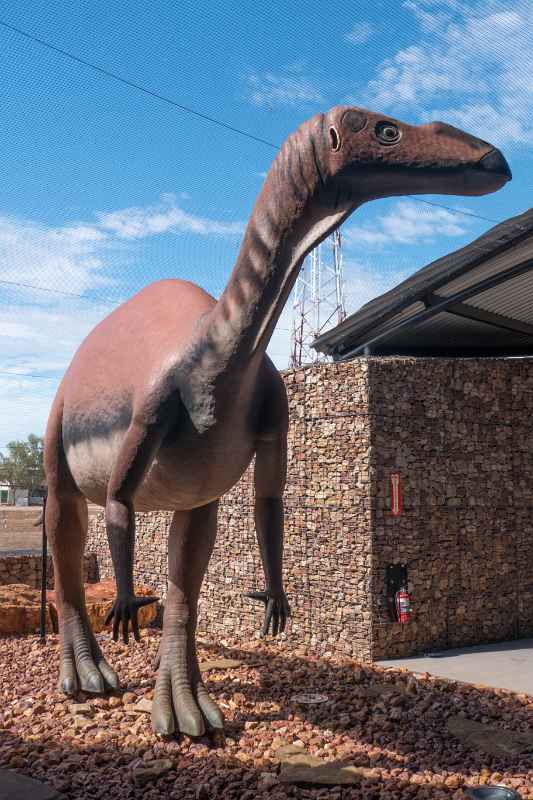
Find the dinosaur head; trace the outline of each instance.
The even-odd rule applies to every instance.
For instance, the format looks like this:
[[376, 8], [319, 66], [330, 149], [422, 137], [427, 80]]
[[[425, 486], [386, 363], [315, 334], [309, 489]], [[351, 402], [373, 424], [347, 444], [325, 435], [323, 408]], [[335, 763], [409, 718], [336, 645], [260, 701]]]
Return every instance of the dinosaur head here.
[[482, 195], [496, 191], [512, 178], [511, 172], [503, 155], [493, 145], [442, 122], [434, 122], [417, 126], [404, 123], [390, 117], [354, 107], [339, 106], [324, 114], [320, 121], [321, 134], [320, 163], [323, 181], [326, 187], [342, 198], [360, 200], [403, 194], [435, 194]]

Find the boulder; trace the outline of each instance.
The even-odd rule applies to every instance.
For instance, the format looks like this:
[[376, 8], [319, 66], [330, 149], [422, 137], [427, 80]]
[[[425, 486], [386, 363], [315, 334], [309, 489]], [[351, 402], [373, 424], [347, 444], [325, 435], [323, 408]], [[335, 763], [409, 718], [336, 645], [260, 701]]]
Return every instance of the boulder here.
[[173, 761], [167, 758], [163, 758], [146, 762], [144, 766], [133, 768], [132, 773], [133, 782], [140, 786], [144, 786], [148, 783], [157, 780], [175, 767]]
[[448, 731], [465, 745], [473, 749], [477, 749], [497, 757], [503, 757], [516, 756], [533, 750], [533, 737], [530, 732], [509, 730], [479, 722], [458, 716], [453, 716], [448, 719], [447, 723]]
[[[40, 615], [41, 593], [39, 589], [34, 589], [24, 584], [0, 585], [0, 636], [38, 633], [40, 628]], [[114, 580], [107, 580], [96, 583], [85, 584], [87, 611], [94, 633], [104, 631], [104, 622], [116, 596], [116, 589]], [[57, 632], [58, 626], [57, 611], [54, 591], [47, 591], [46, 624], [47, 632]], [[140, 608], [138, 616], [140, 627], [147, 627], [156, 617], [157, 611], [155, 603]], [[142, 585], [135, 587], [136, 596], [148, 596], [153, 594], [150, 588]]]
[[[8, 584], [0, 586], [0, 636], [19, 634], [34, 634], [40, 631], [40, 614], [41, 594], [40, 590], [33, 589], [24, 584]], [[46, 628], [49, 633], [54, 629], [48, 605], [46, 611]]]

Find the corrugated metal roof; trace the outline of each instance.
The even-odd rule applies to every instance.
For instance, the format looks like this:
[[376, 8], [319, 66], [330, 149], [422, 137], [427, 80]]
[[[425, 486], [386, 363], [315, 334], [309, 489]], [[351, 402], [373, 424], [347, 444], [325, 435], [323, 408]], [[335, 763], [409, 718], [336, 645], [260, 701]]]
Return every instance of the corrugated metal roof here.
[[533, 316], [533, 272], [528, 272], [494, 288], [481, 293], [468, 301], [472, 306], [477, 307], [515, 319], [531, 323]]
[[[492, 336], [492, 326], [484, 322], [458, 317], [448, 313], [441, 313], [412, 328], [407, 328], [399, 332], [393, 340], [382, 342], [382, 351], [384, 355], [404, 354], [445, 356], [456, 355], [474, 355], [480, 351], [485, 352], [487, 339]], [[494, 349], [494, 354], [505, 354], [514, 355], [532, 346], [532, 338], [522, 333], [501, 329], [498, 334], [498, 347]]]
[[429, 355], [447, 350], [447, 354], [484, 353], [533, 354], [533, 208], [523, 214], [499, 224], [470, 244], [428, 265], [388, 292], [369, 302], [342, 323], [321, 336], [314, 343], [316, 349], [341, 359], [367, 352], [374, 354], [415, 353]]

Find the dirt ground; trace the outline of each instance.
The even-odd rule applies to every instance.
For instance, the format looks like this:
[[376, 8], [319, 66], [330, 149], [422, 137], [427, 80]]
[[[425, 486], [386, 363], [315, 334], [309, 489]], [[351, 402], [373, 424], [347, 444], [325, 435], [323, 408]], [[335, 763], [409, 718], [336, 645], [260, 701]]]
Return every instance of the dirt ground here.
[[35, 550], [40, 552], [42, 544], [42, 536], [40, 528], [26, 531], [13, 531], [0, 528], [0, 552], [11, 552], [19, 550]]
[[[318, 659], [291, 645], [291, 641], [203, 644], [200, 649], [201, 660], [229, 658], [244, 662], [239, 666], [205, 672], [207, 685], [226, 716], [226, 741], [192, 740], [186, 737], [163, 740], [151, 733], [149, 715], [136, 713], [131, 708], [141, 698], [150, 699], [153, 687], [152, 659], [156, 652], [160, 635], [157, 630], [146, 630], [140, 644], [113, 644], [106, 633], [99, 636], [110, 662], [118, 669], [125, 690], [104, 698], [82, 695], [77, 700], [89, 703], [82, 716], [70, 707], [72, 702], [56, 692], [58, 644], [55, 636], [43, 647], [35, 636], [0, 640], [0, 765], [47, 782], [70, 798], [189, 798], [199, 800], [211, 798], [280, 800], [287, 797], [377, 800], [463, 798], [463, 784], [504, 783], [519, 790], [524, 800], [533, 800], [533, 756], [529, 755], [490, 755], [474, 746], [466, 746], [447, 731], [448, 717], [464, 717], [496, 728], [531, 733], [533, 697], [472, 686], [347, 661]], [[357, 786], [302, 786], [283, 782], [278, 750], [287, 744], [325, 762], [359, 767]], [[292, 699], [294, 693], [324, 693], [328, 700], [316, 705], [301, 705]], [[141, 781], [139, 772], [155, 764], [163, 767], [160, 777]]]
[[40, 550], [42, 533], [40, 527], [34, 527], [33, 523], [37, 520], [42, 510], [40, 507], [24, 507], [2, 506], [0, 510], [0, 553], [18, 550]]
[[[0, 510], [0, 554], [20, 550], [36, 550], [40, 552], [42, 545], [42, 526], [34, 527], [33, 523], [37, 520], [42, 510], [39, 506], [29, 507], [17, 507], [3, 506]], [[89, 517], [103, 511], [99, 506], [88, 504]]]

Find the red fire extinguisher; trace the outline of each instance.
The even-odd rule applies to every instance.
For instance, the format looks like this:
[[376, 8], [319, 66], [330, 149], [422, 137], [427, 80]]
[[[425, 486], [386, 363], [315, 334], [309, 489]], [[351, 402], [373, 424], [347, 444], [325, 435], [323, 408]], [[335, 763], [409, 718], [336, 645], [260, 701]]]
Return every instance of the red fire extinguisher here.
[[408, 622], [412, 614], [410, 597], [407, 590], [403, 589], [395, 593], [395, 605], [397, 621], [401, 624], [404, 624]]

